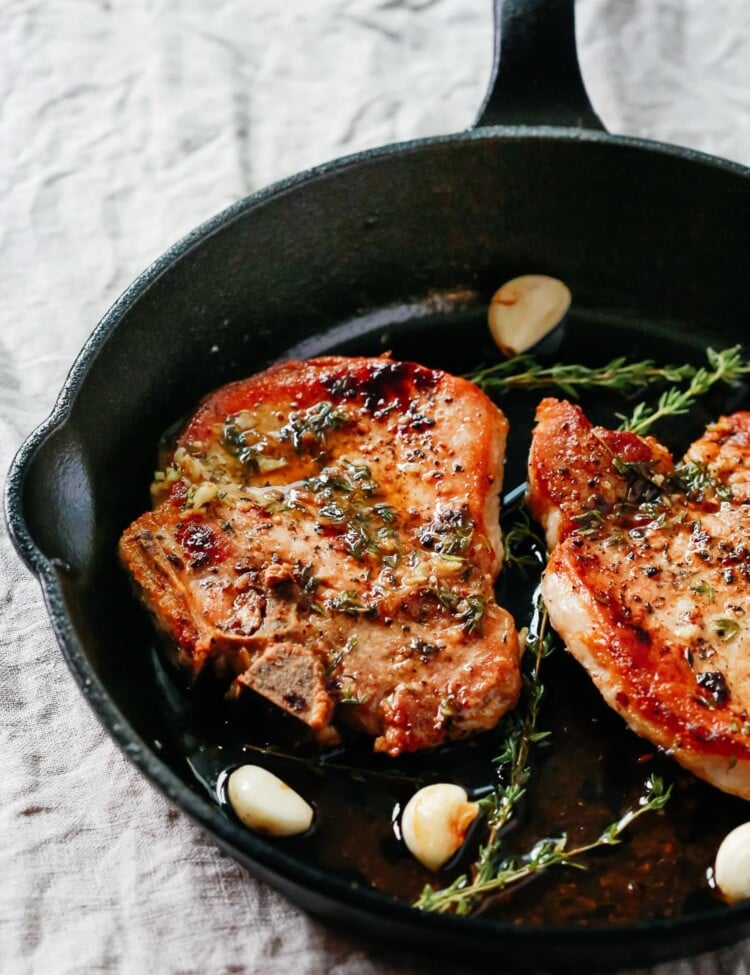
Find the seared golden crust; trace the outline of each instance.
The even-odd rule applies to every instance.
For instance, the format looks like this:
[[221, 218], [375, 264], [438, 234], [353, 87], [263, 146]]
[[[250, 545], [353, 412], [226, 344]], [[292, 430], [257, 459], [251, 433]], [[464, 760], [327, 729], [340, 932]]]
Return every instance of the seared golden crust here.
[[609, 512], [628, 493], [626, 480], [613, 463], [614, 456], [628, 464], [651, 463], [655, 475], [666, 476], [673, 470], [673, 461], [667, 450], [651, 437], [643, 438], [631, 433], [592, 426], [578, 406], [548, 397], [539, 404], [536, 414], [537, 425], [534, 431], [529, 459], [528, 476], [529, 487], [527, 501], [531, 513], [545, 528], [549, 549], [579, 527], [582, 514], [589, 511]]
[[389, 359], [326, 358], [281, 364], [251, 379], [226, 386], [204, 400], [181, 435], [169, 463], [153, 485], [157, 509], [140, 517], [122, 536], [121, 555], [145, 601], [174, 646], [179, 664], [196, 674], [205, 667], [235, 678], [309, 724], [324, 740], [331, 737], [333, 714], [376, 737], [375, 748], [396, 755], [492, 727], [515, 702], [520, 688], [518, 640], [511, 617], [494, 602], [493, 584], [502, 559], [498, 511], [507, 424], [499, 410], [473, 384], [437, 371]]
[[727, 417], [722, 417], [715, 423], [708, 427], [703, 437], [690, 447], [686, 455], [686, 460], [704, 465], [711, 477], [731, 488], [733, 497], [736, 502], [750, 502], [750, 412], [739, 412]]
[[[547, 400], [541, 407], [530, 458], [531, 506], [545, 525], [558, 523], [557, 537], [543, 581], [543, 595], [553, 624], [572, 654], [586, 667], [605, 699], [637, 733], [672, 753], [678, 762], [721, 789], [750, 799], [750, 508], [702, 468], [679, 466], [675, 471], [664, 448], [652, 441], [628, 435], [609, 436], [590, 425], [577, 406]], [[728, 473], [720, 444], [716, 450], [715, 428], [688, 451], [686, 460], [705, 456], [709, 446], [713, 470]], [[735, 428], [742, 420], [720, 420], [721, 429]], [[586, 494], [592, 481], [607, 488]], [[736, 452], [737, 438], [724, 440]], [[575, 429], [575, 445], [568, 434]]]

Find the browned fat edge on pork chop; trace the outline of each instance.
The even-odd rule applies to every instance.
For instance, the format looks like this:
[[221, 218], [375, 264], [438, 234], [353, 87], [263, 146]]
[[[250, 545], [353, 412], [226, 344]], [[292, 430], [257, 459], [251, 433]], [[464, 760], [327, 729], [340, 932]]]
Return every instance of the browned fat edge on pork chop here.
[[502, 546], [498, 520], [507, 420], [475, 385], [440, 371], [384, 358], [329, 357], [284, 363], [207, 396], [189, 422], [152, 487], [155, 509], [138, 518], [123, 535], [119, 553], [141, 596], [172, 645], [177, 663], [195, 676], [206, 668], [238, 688], [252, 689], [309, 725], [322, 741], [336, 740], [335, 719], [375, 736], [375, 749], [394, 756], [492, 728], [516, 702], [520, 688], [518, 639], [511, 616], [495, 603], [493, 584], [501, 566]]
[[585, 666], [603, 696], [635, 732], [671, 753], [680, 764], [724, 791], [750, 799], [750, 469], [750, 412], [719, 419], [690, 449], [676, 468], [668, 451], [654, 439], [592, 426], [577, 406], [547, 398], [539, 405], [529, 461], [529, 505], [534, 516], [545, 526], [551, 554], [541, 587], [551, 622], [572, 654]]

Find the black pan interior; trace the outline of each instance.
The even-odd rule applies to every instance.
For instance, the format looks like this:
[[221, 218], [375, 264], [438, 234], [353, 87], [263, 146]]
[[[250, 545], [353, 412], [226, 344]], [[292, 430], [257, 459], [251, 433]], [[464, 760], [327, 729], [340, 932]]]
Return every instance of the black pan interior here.
[[[544, 354], [551, 360], [601, 364], [614, 356], [700, 363], [709, 344], [720, 349], [746, 340], [744, 284], [748, 182], [729, 165], [599, 135], [543, 133], [478, 134], [374, 153], [323, 169], [238, 207], [159, 262], [108, 317], [76, 366], [65, 397], [70, 407], [33, 456], [23, 482], [23, 516], [36, 546], [53, 563], [62, 598], [47, 590], [53, 617], [81, 682], [91, 681], [108, 702], [106, 721], [113, 726], [111, 704], [124, 718], [117, 735], [151, 774], [164, 764], [175, 777], [167, 791], [216, 832], [222, 842], [315, 911], [340, 912], [344, 890], [368, 888], [372, 878], [357, 859], [336, 861], [335, 851], [291, 845], [280, 851], [246, 836], [233, 824], [216, 827], [225, 815], [210, 799], [220, 767], [241, 760], [242, 733], [211, 711], [211, 702], [192, 702], [159, 666], [151, 631], [116, 562], [116, 542], [123, 528], [146, 507], [159, 436], [206, 393], [227, 381], [257, 372], [276, 359], [329, 352], [375, 354], [382, 351], [459, 373], [498, 358], [485, 327], [485, 307], [496, 286], [516, 274], [540, 271], [566, 280], [575, 302], [565, 328]], [[581, 964], [601, 941], [575, 927], [580, 923], [622, 921], [611, 944], [628, 950], [606, 964], [633, 964], [708, 946], [742, 929], [745, 917], [716, 904], [705, 891], [667, 904], [666, 893], [640, 921], [618, 915], [616, 890], [602, 908], [601, 885], [592, 884], [589, 915], [580, 902], [569, 916], [554, 916], [554, 886], [540, 914], [522, 907], [510, 942], [542, 923], [549, 939], [536, 958], [553, 965], [561, 945], [571, 944]], [[512, 423], [505, 489], [522, 483], [536, 394], [500, 400]], [[551, 673], [565, 691], [549, 719], [565, 728], [586, 708], [608, 727], [611, 723], [577, 673], [562, 660]], [[721, 392], [661, 434], [678, 453], [713, 415], [749, 404], [746, 389]], [[383, 890], [401, 895], [423, 879], [405, 869], [388, 823], [373, 859], [385, 864]], [[617, 801], [610, 791], [633, 789], [635, 779], [619, 784], [604, 755], [604, 772], [588, 769], [577, 795], [603, 810]], [[454, 948], [465, 935], [487, 945], [499, 917], [505, 933], [516, 917], [501, 905], [491, 920], [446, 925]], [[712, 924], [682, 929], [677, 940], [670, 926], [638, 928], [642, 920], [710, 916]], [[601, 423], [629, 405], [611, 398], [589, 397], [585, 405]], [[739, 821], [742, 804], [718, 799], [715, 833]], [[483, 759], [480, 747], [439, 759], [446, 770]], [[711, 802], [710, 790], [686, 786], [681, 805]], [[378, 816], [404, 793], [399, 784], [380, 790]], [[504, 594], [522, 614], [530, 594], [520, 586]], [[660, 881], [665, 892], [676, 869], [695, 875], [703, 867], [681, 862]], [[341, 784], [335, 801], [346, 807], [349, 786]], [[633, 763], [645, 750], [628, 741]], [[556, 920], [575, 924], [555, 936]], [[413, 922], [399, 914], [401, 935]], [[706, 824], [699, 810], [691, 830]], [[434, 933], [420, 921], [412, 930]], [[354, 896], [353, 919], [363, 907]], [[612, 741], [623, 744], [619, 725]]]

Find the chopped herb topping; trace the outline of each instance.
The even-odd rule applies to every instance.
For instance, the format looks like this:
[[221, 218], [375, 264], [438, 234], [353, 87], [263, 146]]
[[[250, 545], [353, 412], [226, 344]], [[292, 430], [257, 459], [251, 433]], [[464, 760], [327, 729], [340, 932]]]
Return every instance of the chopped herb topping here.
[[711, 476], [705, 465], [691, 461], [676, 467], [672, 474], [665, 480], [664, 487], [672, 493], [679, 493], [684, 494], [693, 499], [700, 501], [709, 493], [713, 493], [720, 501], [731, 501], [733, 497], [731, 487], [718, 481]]
[[362, 561], [367, 553], [377, 556], [381, 553], [378, 546], [370, 536], [367, 530], [367, 514], [363, 512], [358, 512], [342, 537], [344, 547], [347, 553], [358, 561]]
[[267, 443], [263, 440], [259, 440], [256, 431], [249, 429], [243, 430], [238, 426], [233, 418], [229, 417], [224, 424], [221, 441], [221, 445], [225, 451], [251, 470], [256, 473], [260, 471], [259, 459]]
[[653, 461], [641, 462], [626, 462], [619, 457], [615, 456], [613, 460], [613, 467], [626, 480], [627, 490], [625, 500], [626, 504], [637, 505], [652, 502], [662, 494], [661, 486], [654, 480], [654, 465]]
[[303, 483], [306, 489], [316, 494], [321, 494], [328, 498], [332, 497], [334, 492], [338, 492], [346, 494], [353, 492], [356, 489], [354, 485], [349, 479], [334, 468], [325, 468], [318, 476], [307, 479]]
[[715, 592], [712, 586], [703, 581], [691, 587], [691, 591], [703, 596], [709, 602], [715, 597]]
[[332, 503], [323, 506], [319, 509], [318, 514], [320, 518], [328, 522], [335, 523], [340, 523], [345, 521], [347, 512], [344, 508], [336, 504]]
[[328, 665], [324, 670], [324, 674], [327, 678], [333, 676], [343, 663], [345, 656], [355, 648], [357, 644], [357, 636], [352, 634], [347, 640], [344, 647], [335, 652], [330, 658]]
[[722, 642], [730, 642], [736, 638], [740, 631], [740, 625], [734, 620], [730, 618], [716, 618], [713, 622], [716, 634]]
[[348, 688], [344, 690], [339, 698], [339, 703], [349, 705], [364, 705], [370, 698], [370, 694], [359, 695], [351, 689]]
[[360, 464], [356, 464], [347, 460], [343, 460], [342, 465], [347, 474], [353, 479], [359, 489], [364, 493], [369, 495], [375, 493], [378, 489], [378, 484], [374, 481], [371, 471], [366, 465]]
[[472, 633], [479, 627], [481, 620], [484, 615], [486, 607], [486, 598], [476, 595], [472, 595], [461, 601], [457, 607], [457, 617], [462, 620], [464, 627], [467, 633]]
[[289, 413], [288, 422], [279, 430], [279, 438], [283, 441], [289, 442], [297, 453], [318, 451], [324, 445], [327, 432], [342, 427], [349, 419], [349, 415], [344, 411], [336, 408], [333, 403], [324, 400], [302, 411]]
[[613, 466], [618, 473], [625, 478], [627, 486], [625, 506], [638, 506], [642, 514], [647, 514], [663, 523], [665, 519], [663, 504], [669, 505], [669, 497], [673, 495], [684, 495], [692, 500], [703, 501], [707, 494], [712, 494], [721, 501], [729, 501], [733, 497], [731, 488], [713, 478], [703, 464], [688, 462], [675, 468], [673, 472], [665, 477], [654, 474], [654, 462], [627, 462], [616, 455], [613, 459]]
[[371, 612], [372, 608], [365, 605], [360, 601], [358, 593], [353, 590], [344, 590], [339, 594], [331, 598], [328, 602], [328, 607], [332, 610], [356, 617], [363, 614]]
[[[397, 516], [395, 509], [389, 505], [381, 502], [371, 505], [371, 497], [379, 489], [368, 466], [344, 460], [341, 469], [333, 467], [324, 469], [320, 475], [306, 480], [303, 486], [315, 495], [316, 502], [320, 503], [318, 518], [322, 526], [343, 526], [341, 537], [345, 551], [359, 562], [369, 554], [380, 558], [384, 563], [396, 567], [399, 553], [394, 554]], [[381, 522], [377, 528], [372, 522]]]
[[372, 511], [385, 525], [393, 525], [396, 521], [396, 513], [394, 509], [388, 505], [383, 503], [378, 503], [373, 506]]
[[460, 599], [455, 608], [455, 614], [458, 619], [462, 621], [465, 632], [470, 634], [479, 628], [480, 624], [485, 612], [486, 606], [486, 599], [479, 595], [473, 594]]
[[438, 586], [434, 591], [441, 605], [447, 610], [452, 613], [460, 601], [462, 597], [457, 593], [452, 590]]
[[292, 510], [292, 506], [288, 504], [282, 491], [273, 491], [268, 493], [262, 502], [254, 502], [260, 503], [262, 508], [270, 514], [277, 514]]
[[464, 595], [444, 587], [435, 587], [432, 591], [442, 606], [463, 623], [464, 629], [468, 634], [474, 632], [479, 626], [486, 609], [487, 600], [478, 593], [471, 593]]
[[579, 534], [587, 537], [591, 537], [596, 535], [604, 523], [604, 518], [601, 512], [597, 508], [593, 508], [573, 517], [577, 525]]
[[455, 508], [440, 511], [429, 524], [425, 525], [416, 532], [416, 536], [421, 545], [442, 555], [465, 555], [470, 547], [475, 526], [473, 521], [469, 518], [466, 508]]
[[313, 573], [314, 568], [313, 563], [308, 563], [301, 566], [297, 571], [295, 575], [295, 579], [302, 590], [304, 592], [310, 595], [314, 594], [320, 585], [320, 581]]

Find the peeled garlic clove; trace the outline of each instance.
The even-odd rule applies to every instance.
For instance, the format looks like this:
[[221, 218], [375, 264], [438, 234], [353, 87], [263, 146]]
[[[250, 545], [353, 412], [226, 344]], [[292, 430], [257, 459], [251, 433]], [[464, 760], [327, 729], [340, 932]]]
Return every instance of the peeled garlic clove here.
[[289, 836], [305, 832], [310, 828], [313, 818], [313, 809], [301, 796], [279, 778], [264, 768], [245, 764], [233, 771], [229, 777], [227, 785], [228, 798], [234, 811], [243, 824], [257, 832], [273, 836]]
[[717, 886], [726, 901], [733, 902], [750, 898], [750, 822], [746, 822], [733, 830], [724, 838], [717, 852], [714, 869], [714, 878]]
[[506, 282], [492, 297], [488, 313], [488, 323], [493, 338], [503, 354], [511, 356], [524, 352], [539, 342], [560, 323], [571, 304], [571, 292], [563, 282], [555, 278], [543, 275], [524, 275]]
[[465, 790], [457, 785], [448, 783], [438, 783], [421, 788], [408, 802], [402, 814], [401, 827], [403, 840], [413, 856], [429, 869], [437, 870], [461, 848], [469, 827], [478, 815], [479, 807], [477, 803], [469, 802]]

